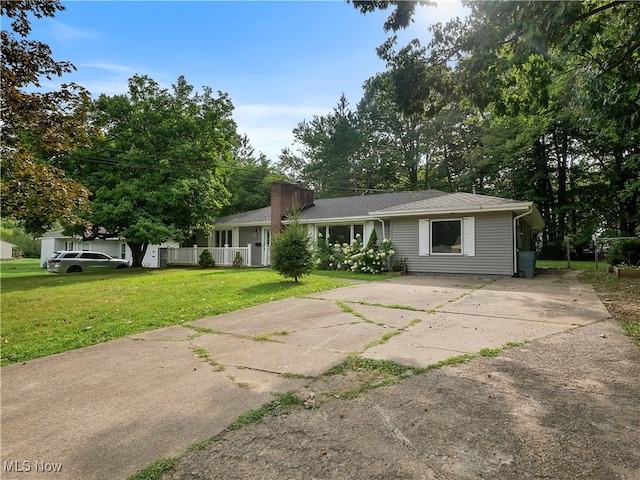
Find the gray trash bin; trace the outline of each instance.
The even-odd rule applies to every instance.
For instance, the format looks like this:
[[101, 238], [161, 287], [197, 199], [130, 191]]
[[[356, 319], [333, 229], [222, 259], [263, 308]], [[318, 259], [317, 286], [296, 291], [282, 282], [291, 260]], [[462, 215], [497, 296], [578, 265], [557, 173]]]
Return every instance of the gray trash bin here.
[[535, 272], [536, 252], [528, 251], [522, 251], [518, 253], [518, 271], [524, 273], [525, 278], [533, 278]]

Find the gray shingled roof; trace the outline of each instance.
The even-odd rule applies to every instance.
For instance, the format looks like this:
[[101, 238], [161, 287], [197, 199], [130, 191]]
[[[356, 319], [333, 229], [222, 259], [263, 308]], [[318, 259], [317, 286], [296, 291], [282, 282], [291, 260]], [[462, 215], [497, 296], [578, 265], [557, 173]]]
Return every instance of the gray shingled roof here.
[[[395, 215], [400, 215], [404, 212], [418, 212], [439, 211], [449, 209], [454, 210], [475, 210], [490, 209], [502, 206], [527, 207], [531, 203], [489, 196], [464, 193], [447, 193], [435, 190], [413, 191], [323, 199], [316, 199], [313, 204], [301, 212], [300, 220], [304, 222], [317, 221], [327, 221], [341, 219], [365, 219], [371, 217], [372, 211], [376, 216]], [[263, 208], [217, 219], [216, 225], [269, 225], [271, 220], [271, 207]]]
[[417, 211], [450, 209], [454, 210], [465, 209], [471, 210], [503, 205], [518, 205], [527, 206], [529, 202], [524, 202], [496, 197], [465, 193], [451, 193], [438, 196], [390, 207], [390, 208], [371, 210], [381, 214], [388, 213]]
[[[299, 218], [303, 221], [318, 220], [329, 220], [341, 218], [368, 217], [369, 212], [398, 206], [407, 203], [411, 203], [447, 194], [436, 190], [420, 191], [394, 192], [385, 194], [367, 195], [322, 199], [315, 200], [312, 206], [304, 210]], [[255, 210], [216, 219], [216, 225], [238, 225], [269, 224], [271, 217], [271, 206]]]
[[229, 216], [221, 217], [216, 220], [215, 224], [218, 225], [230, 224], [235, 225], [249, 225], [253, 224], [266, 225], [270, 224], [271, 220], [271, 206]]
[[368, 195], [323, 199], [319, 199], [314, 202], [314, 206], [305, 210], [301, 214], [301, 220], [327, 220], [340, 218], [369, 217], [369, 212], [392, 208], [408, 203], [412, 203], [447, 195], [446, 193], [435, 190], [428, 190], [426, 191], [418, 191], [396, 192], [384, 194]]

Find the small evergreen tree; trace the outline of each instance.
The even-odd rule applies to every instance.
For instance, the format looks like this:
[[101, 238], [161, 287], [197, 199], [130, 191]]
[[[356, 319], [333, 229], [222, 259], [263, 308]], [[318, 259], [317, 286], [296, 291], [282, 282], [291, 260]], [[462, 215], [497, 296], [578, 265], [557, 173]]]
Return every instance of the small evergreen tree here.
[[213, 258], [209, 249], [205, 249], [201, 254], [199, 258], [199, 265], [204, 268], [211, 267], [215, 267], [215, 262]]
[[289, 222], [284, 231], [274, 236], [271, 248], [271, 267], [286, 278], [293, 278], [297, 284], [299, 278], [310, 273], [313, 269], [313, 257], [310, 239], [308, 235], [306, 226], [299, 223], [298, 213], [293, 213], [287, 217]]
[[377, 234], [375, 229], [373, 229], [366, 247], [367, 250], [371, 250], [377, 251], [378, 246], [377, 245]]

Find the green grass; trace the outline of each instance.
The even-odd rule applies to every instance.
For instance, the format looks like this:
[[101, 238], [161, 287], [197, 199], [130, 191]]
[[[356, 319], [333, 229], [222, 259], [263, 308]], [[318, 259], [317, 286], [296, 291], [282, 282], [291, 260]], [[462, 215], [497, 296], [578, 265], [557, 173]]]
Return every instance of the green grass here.
[[371, 359], [354, 355], [350, 355], [341, 363], [324, 372], [323, 375], [327, 376], [339, 374], [344, 374], [348, 371], [363, 372], [373, 372], [385, 376], [396, 376], [401, 375], [414, 368], [391, 361]]
[[4, 260], [0, 261], [0, 277], [3, 283], [5, 279], [28, 276], [39, 276], [48, 273], [41, 268], [39, 259], [35, 259], [23, 258], [25, 259]]
[[262, 406], [261, 408], [247, 412], [238, 417], [227, 429], [230, 430], [236, 430], [259, 421], [267, 415], [281, 415], [289, 413], [293, 408], [298, 407], [304, 404], [304, 401], [300, 399], [292, 393], [280, 393], [276, 395], [276, 399]]
[[359, 273], [348, 271], [324, 270], [315, 270], [313, 275], [335, 278], [356, 280], [359, 281], [378, 281], [398, 277], [402, 275], [399, 273], [387, 272], [379, 274]]
[[479, 354], [480, 356], [491, 357], [496, 357], [500, 355], [502, 353], [503, 349], [499, 348], [493, 349], [488, 348], [484, 348], [480, 350]]
[[297, 284], [268, 269], [202, 269], [198, 268], [130, 269], [101, 273], [86, 273], [74, 275], [60, 275], [49, 273], [39, 268], [39, 259], [0, 262], [2, 277], [1, 303], [2, 313], [0, 366], [62, 352], [166, 326], [184, 324], [199, 319], [289, 297], [306, 295], [346, 285], [345, 281], [336, 276], [310, 275]]
[[[536, 260], [536, 268], [546, 268], [567, 269], [567, 260]], [[596, 266], [595, 261], [576, 261], [572, 260], [570, 263], [571, 270], [596, 270]], [[598, 262], [598, 269], [606, 271], [609, 265], [605, 262]]]
[[173, 470], [180, 460], [180, 457], [167, 457], [158, 460], [141, 471], [129, 477], [128, 480], [162, 480], [163, 474]]

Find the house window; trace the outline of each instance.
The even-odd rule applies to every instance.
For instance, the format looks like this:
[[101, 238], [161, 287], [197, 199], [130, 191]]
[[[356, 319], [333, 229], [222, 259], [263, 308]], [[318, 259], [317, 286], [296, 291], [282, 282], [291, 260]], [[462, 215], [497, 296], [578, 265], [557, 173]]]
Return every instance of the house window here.
[[325, 238], [327, 238], [330, 243], [335, 244], [341, 244], [346, 243], [348, 244], [355, 239], [358, 234], [362, 237], [364, 236], [364, 224], [355, 224], [353, 225], [342, 225], [320, 226], [317, 228], [318, 234]]
[[232, 230], [216, 230], [215, 232], [216, 246], [221, 247], [227, 245], [232, 246]]
[[120, 256], [121, 254], [121, 259], [126, 259], [126, 244], [124, 241], [121, 245], [121, 249]]
[[462, 233], [462, 220], [433, 220], [431, 227], [431, 235], [430, 248], [432, 254], [444, 253], [447, 254], [458, 254], [462, 253], [461, 247], [462, 243], [461, 235]]
[[419, 256], [436, 255], [456, 255], [475, 256], [475, 217], [464, 217], [461, 219], [439, 219], [433, 220], [423, 219], [419, 220]]

